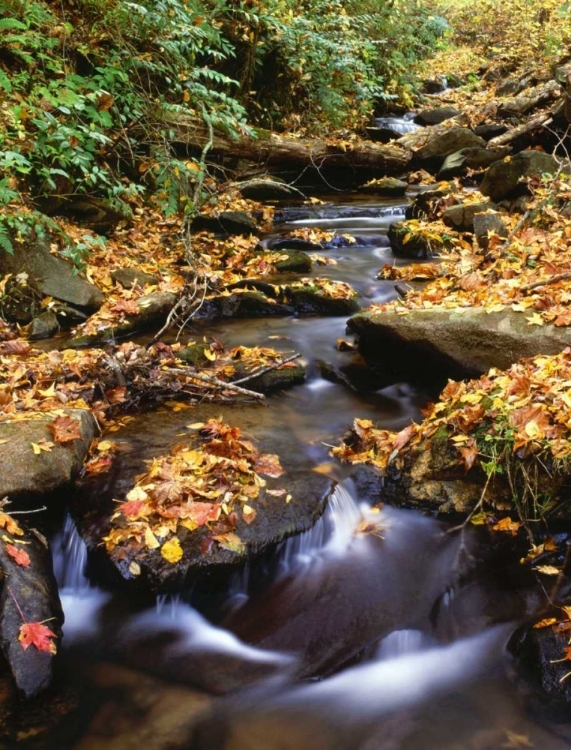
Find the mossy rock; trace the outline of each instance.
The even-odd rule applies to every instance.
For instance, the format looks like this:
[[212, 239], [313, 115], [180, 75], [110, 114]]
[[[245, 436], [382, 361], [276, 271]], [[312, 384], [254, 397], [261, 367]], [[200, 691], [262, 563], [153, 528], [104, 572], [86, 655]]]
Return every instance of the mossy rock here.
[[299, 250], [289, 250], [287, 251], [282, 251], [283, 255], [287, 255], [287, 258], [278, 261], [274, 264], [277, 271], [284, 273], [309, 273], [312, 269], [313, 263], [310, 257], [305, 253]]
[[446, 248], [447, 244], [446, 236], [440, 235], [427, 228], [410, 226], [406, 221], [392, 223], [389, 228], [388, 237], [392, 251], [395, 256], [410, 259], [428, 259], [438, 256], [441, 251]]
[[[260, 375], [248, 381], [243, 384], [245, 388], [261, 393], [270, 393], [278, 390], [282, 390], [304, 383], [306, 376], [306, 369], [304, 365], [297, 363], [291, 363], [288, 366], [274, 369]], [[239, 380], [248, 375], [248, 369], [238, 364], [236, 367], [236, 373], [232, 380]]]

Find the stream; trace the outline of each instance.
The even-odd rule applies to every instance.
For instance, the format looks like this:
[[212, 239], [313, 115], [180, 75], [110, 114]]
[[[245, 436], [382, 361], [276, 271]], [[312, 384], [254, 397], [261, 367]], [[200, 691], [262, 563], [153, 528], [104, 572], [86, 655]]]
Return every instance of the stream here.
[[[444, 523], [411, 510], [371, 507], [376, 500], [342, 468], [333, 465], [327, 451], [356, 417], [372, 419], [378, 426], [396, 431], [418, 418], [430, 395], [404, 382], [377, 391], [355, 354], [337, 350], [337, 340], [346, 337], [344, 318], [282, 318], [196, 322], [189, 337], [213, 336], [228, 346], [270, 346], [284, 352], [300, 351], [309, 369], [305, 384], [268, 398], [269, 406], [220, 406], [213, 410], [256, 438], [265, 432], [282, 432], [303, 446], [308, 462], [339, 481], [325, 513], [312, 529], [288, 540], [223, 580], [205, 577], [194, 586], [150, 601], [147, 596], [103, 588], [70, 517], [53, 542], [54, 564], [66, 617], [60, 684], [72, 683], [79, 698], [69, 715], [38, 747], [62, 750], [176, 750], [490, 750], [531, 747], [552, 750], [571, 747], [571, 725], [539, 710], [507, 647], [515, 632], [539, 610], [544, 599], [533, 575], [519, 565], [519, 551], [508, 541], [501, 546], [484, 527], [452, 532]], [[404, 202], [356, 197], [287, 217], [264, 242], [270, 243], [301, 224], [358, 236], [357, 244], [322, 252], [338, 264], [315, 268], [313, 274], [350, 282], [359, 293], [363, 304], [395, 298], [394, 282], [375, 280], [382, 264], [395, 261], [385, 239], [389, 224], [404, 214]], [[138, 460], [161, 453], [178, 440], [193, 412], [161, 409], [138, 417], [116, 435]], [[349, 373], [359, 388], [325, 378], [321, 362]]]

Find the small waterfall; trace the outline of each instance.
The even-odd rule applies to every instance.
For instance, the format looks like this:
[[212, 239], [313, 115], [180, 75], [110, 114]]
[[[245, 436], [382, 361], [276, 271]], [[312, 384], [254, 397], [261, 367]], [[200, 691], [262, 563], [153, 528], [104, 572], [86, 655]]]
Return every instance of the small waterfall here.
[[87, 592], [90, 588], [90, 583], [84, 572], [87, 562], [87, 550], [69, 513], [65, 520], [63, 530], [57, 535], [52, 544], [54, 572], [60, 590], [65, 590], [69, 593], [80, 594]]
[[394, 631], [385, 637], [379, 644], [375, 657], [375, 661], [382, 661], [420, 652], [428, 647], [432, 640], [422, 631], [409, 629], [403, 629]]
[[[311, 529], [283, 541], [277, 548], [273, 557], [266, 565], [266, 576], [274, 581], [307, 567], [325, 557], [343, 555], [353, 538], [356, 527], [367, 514], [366, 506], [359, 506], [351, 490], [351, 483], [346, 481], [337, 485], [329, 499], [326, 510]], [[252, 580], [252, 571], [250, 565], [246, 565], [241, 572], [235, 575], [230, 583], [228, 607], [235, 610], [247, 600]]]
[[375, 118], [374, 122], [376, 127], [386, 129], [391, 131], [398, 135], [404, 135], [418, 130], [420, 126], [418, 124], [414, 123], [412, 119], [408, 119], [405, 117], [381, 117], [379, 118]]

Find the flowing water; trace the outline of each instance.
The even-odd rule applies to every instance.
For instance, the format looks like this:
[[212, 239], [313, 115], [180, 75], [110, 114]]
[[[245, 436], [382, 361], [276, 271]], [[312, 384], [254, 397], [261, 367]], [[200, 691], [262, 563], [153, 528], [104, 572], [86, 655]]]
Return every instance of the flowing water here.
[[[482, 528], [451, 533], [444, 524], [414, 511], [371, 507], [373, 498], [338, 471], [340, 481], [324, 514], [312, 529], [288, 540], [228, 578], [150, 600], [127, 591], [104, 591], [89, 567], [85, 549], [70, 518], [54, 543], [54, 560], [66, 616], [61, 682], [73, 682], [79, 698], [77, 707], [41, 747], [60, 750], [176, 750], [477, 750], [528, 747], [556, 750], [571, 746], [569, 726], [552, 724], [529, 712], [527, 687], [518, 679], [507, 645], [514, 631], [537, 611], [543, 599], [520, 565], [516, 551], [500, 552]], [[302, 353], [309, 370], [306, 384], [270, 398], [269, 408], [245, 405], [232, 412], [254, 436], [269, 430], [291, 433], [315, 466], [328, 464], [328, 447], [356, 417], [373, 419], [379, 426], [398, 430], [419, 417], [428, 396], [404, 382], [380, 390], [324, 380], [319, 360], [341, 369], [355, 356], [337, 350], [336, 340], [345, 336], [346, 319], [292, 318], [197, 323], [191, 336], [214, 336], [229, 345], [264, 345]], [[389, 223], [403, 210], [392, 202], [377, 204], [369, 200], [357, 210], [353, 202], [306, 216], [290, 214], [266, 242], [271, 243], [298, 224], [332, 228], [364, 238], [354, 245], [323, 252], [339, 262], [315, 272], [353, 282], [364, 302], [393, 298], [393, 284], [374, 279], [381, 264], [394, 261], [384, 239]], [[176, 441], [190, 414], [161, 411], [141, 416], [118, 436], [138, 457], [159, 454]]]

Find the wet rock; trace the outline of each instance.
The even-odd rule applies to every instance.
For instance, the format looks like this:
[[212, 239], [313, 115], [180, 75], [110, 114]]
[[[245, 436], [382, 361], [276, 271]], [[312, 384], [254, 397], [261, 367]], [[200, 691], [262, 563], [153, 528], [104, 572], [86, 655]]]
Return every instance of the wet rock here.
[[495, 123], [485, 123], [476, 127], [474, 131], [477, 135], [487, 141], [492, 139], [507, 132], [508, 128], [506, 125]]
[[205, 214], [201, 214], [194, 218], [192, 222], [192, 231], [207, 231], [219, 235], [231, 236], [234, 235], [258, 235], [260, 230], [257, 224], [248, 214], [238, 211], [225, 211], [216, 216]]
[[382, 178], [373, 180], [367, 183], [360, 188], [359, 191], [365, 193], [369, 193], [384, 196], [401, 196], [405, 194], [408, 187], [408, 183], [393, 177], [384, 177]]
[[407, 208], [405, 214], [405, 219], [423, 219], [434, 220], [439, 218], [445, 204], [448, 200], [455, 202], [460, 203], [460, 199], [449, 197], [449, 190], [442, 188], [421, 191]]
[[262, 178], [256, 178], [238, 184], [238, 188], [243, 198], [255, 200], [260, 202], [290, 199], [305, 199], [305, 195], [300, 190], [274, 178], [270, 179]]
[[314, 265], [310, 257], [304, 252], [297, 250], [282, 251], [287, 257], [274, 263], [276, 270], [281, 273], [309, 273]]
[[132, 288], [135, 286], [143, 287], [146, 285], [156, 285], [159, 281], [157, 277], [153, 275], [134, 268], [123, 268], [114, 270], [111, 273], [111, 278], [125, 288]]
[[388, 237], [392, 252], [398, 257], [413, 259], [424, 259], [436, 257], [446, 246], [446, 238], [429, 231], [430, 230], [420, 227], [414, 227], [406, 222], [401, 222], [393, 223], [389, 226]]
[[28, 331], [28, 338], [31, 340], [36, 340], [50, 338], [58, 332], [60, 327], [56, 314], [51, 311], [45, 311], [31, 321]]
[[[184, 555], [176, 565], [165, 560], [157, 549], [138, 551], [141, 574], [135, 577], [129, 569], [129, 554], [111, 558], [101, 544], [101, 539], [107, 532], [110, 517], [116, 507], [114, 500], [121, 499], [132, 486], [135, 477], [145, 470], [145, 461], [169, 452], [174, 442], [181, 442], [180, 432], [189, 419], [188, 411], [181, 422], [181, 416], [167, 412], [160, 415], [147, 414], [113, 437], [132, 449], [117, 455], [109, 473], [104, 476], [87, 477], [74, 500], [72, 509], [78, 528], [101, 574], [113, 579], [122, 578], [136, 587], [159, 591], [179, 590], [186, 579], [190, 580], [202, 571], [224, 571], [260, 554], [286, 537], [310, 528], [324, 511], [331, 488], [331, 480], [313, 471], [313, 464], [295, 434], [284, 425], [276, 427], [269, 414], [261, 413], [260, 406], [242, 405], [238, 408], [203, 404], [193, 409], [191, 420], [206, 422], [210, 418], [223, 418], [246, 433], [260, 451], [279, 455], [285, 474], [278, 478], [264, 477], [267, 484], [254, 504], [257, 514], [255, 521], [248, 526], [240, 514], [234, 531], [246, 546], [233, 551], [215, 543], [203, 546], [203, 540], [213, 533], [204, 527], [179, 536]], [[266, 490], [280, 490], [285, 488], [292, 498], [286, 503], [286, 494], [270, 495]], [[158, 417], [161, 423], [161, 432], [152, 428]], [[173, 430], [164, 430], [169, 421], [173, 424]]]
[[210, 345], [205, 343], [203, 344], [195, 344], [184, 348], [178, 351], [175, 356], [185, 364], [199, 368], [207, 366], [211, 360], [206, 356], [205, 352], [210, 350]]
[[48, 240], [37, 239], [32, 242], [18, 242], [15, 238], [11, 241], [14, 249], [13, 254], [2, 252], [0, 256], [0, 276], [11, 274], [16, 277], [20, 274], [27, 274], [28, 284], [42, 295], [50, 296], [84, 310], [89, 311], [95, 311], [102, 305], [104, 297], [100, 290], [94, 285], [84, 280], [77, 275], [73, 266], [62, 259], [51, 254]]
[[509, 231], [501, 218], [499, 213], [493, 211], [489, 211], [485, 213], [475, 213], [472, 220], [474, 233], [479, 247], [486, 251], [489, 245], [491, 237], [495, 236], [505, 240], [509, 237]]
[[[259, 290], [263, 285], [257, 282], [249, 280], [241, 283], [241, 286], [233, 285], [233, 290], [230, 294], [214, 297], [206, 301], [201, 310], [201, 316], [208, 318], [248, 318], [292, 315], [295, 311], [293, 305], [280, 303], [274, 298], [269, 289], [267, 294]], [[263, 284], [264, 288], [269, 284]]]
[[510, 645], [518, 660], [522, 671], [539, 693], [539, 701], [552, 715], [556, 712], [560, 712], [560, 717], [566, 719], [571, 705], [571, 685], [568, 679], [562, 679], [569, 671], [569, 661], [563, 661], [568, 645], [568, 635], [551, 627], [536, 628], [528, 627], [515, 636]]
[[319, 243], [315, 243], [296, 237], [287, 237], [274, 240], [269, 243], [269, 249], [277, 251], [299, 251], [318, 252], [324, 249], [323, 245]]
[[43, 495], [67, 484], [78, 475], [92, 440], [98, 432], [97, 424], [91, 413], [83, 409], [61, 409], [62, 414], [76, 421], [81, 438], [64, 443], [55, 443], [50, 450], [40, 450], [39, 454], [34, 453], [32, 444], [53, 443], [53, 435], [50, 427], [56, 415], [48, 414], [38, 419], [31, 419], [0, 423], [0, 476], [2, 476], [2, 493], [9, 496], [11, 500], [21, 497], [25, 498]]
[[70, 348], [78, 348], [97, 345], [125, 336], [134, 332], [147, 330], [162, 324], [176, 302], [176, 295], [169, 292], [156, 292], [140, 297], [136, 302], [139, 311], [139, 315], [126, 315], [124, 321], [116, 325], [104, 328], [92, 334], [78, 334], [67, 342], [66, 346]]
[[[349, 329], [358, 335], [359, 350], [383, 377], [387, 384], [412, 379], [418, 382], [432, 382], [443, 387], [448, 377], [458, 379], [480, 375], [492, 367], [505, 369], [519, 359], [540, 354], [556, 354], [571, 344], [571, 330], [551, 325], [529, 326], [525, 314], [507, 309], [503, 311], [490, 313], [483, 309], [464, 309], [450, 310], [437, 309], [427, 310], [409, 310], [405, 316], [390, 312], [373, 313], [364, 311], [351, 318], [348, 323]], [[419, 360], [423, 363], [422, 372], [418, 367]]]
[[422, 83], [422, 89], [423, 93], [430, 94], [436, 94], [443, 93], [446, 89], [448, 85], [448, 82], [446, 77], [442, 75], [437, 75], [432, 78], [425, 79]]
[[446, 157], [455, 152], [468, 148], [485, 146], [485, 141], [468, 128], [456, 126], [440, 132], [435, 132], [431, 137], [430, 134], [425, 144], [418, 149], [415, 154], [416, 158], [424, 168], [439, 168]]
[[[24, 535], [9, 534], [5, 529], [0, 546], [0, 576], [3, 585], [0, 594], [0, 644], [20, 696], [25, 699], [33, 698], [49, 687], [53, 677], [54, 654], [31, 645], [24, 649], [19, 639], [21, 626], [25, 623], [49, 623], [49, 629], [57, 636], [53, 640], [54, 650], [59, 647], [63, 617], [57, 587], [52, 568], [51, 557], [47, 543], [43, 537], [28, 530], [19, 522]], [[17, 564], [7, 550], [14, 539], [16, 544], [26, 542], [17, 550], [24, 550], [30, 559], [28, 564]]]
[[424, 110], [418, 113], [414, 118], [414, 122], [421, 125], [427, 126], [440, 124], [441, 123], [460, 114], [460, 111], [453, 107], [446, 106], [436, 107], [438, 108]]
[[480, 187], [481, 193], [495, 201], [514, 196], [517, 192], [526, 192], [526, 185], [519, 182], [524, 178], [536, 176], [544, 173], [555, 174], [558, 169], [558, 161], [552, 156], [543, 152], [531, 150], [521, 152], [516, 155], [494, 163], [488, 168]]
[[[271, 370], [256, 377], [250, 379], [243, 383], [243, 386], [251, 390], [261, 393], [270, 393], [292, 387], [300, 384], [304, 382], [306, 377], [306, 369], [304, 365], [298, 363], [292, 362], [292, 366]], [[232, 378], [232, 382], [239, 380], [249, 374], [246, 370], [236, 366], [236, 375]]]
[[476, 214], [484, 213], [489, 210], [494, 210], [497, 208], [494, 203], [486, 202], [478, 202], [480, 203], [463, 204], [452, 206], [445, 209], [442, 215], [442, 219], [445, 224], [458, 231], [465, 232], [474, 232], [474, 218]]
[[462, 174], [468, 169], [479, 169], [486, 168], [492, 164], [508, 155], [510, 151], [510, 147], [498, 148], [494, 149], [490, 148], [476, 147], [471, 147], [453, 153], [447, 156], [438, 174], [438, 179], [443, 180], [448, 180]]

